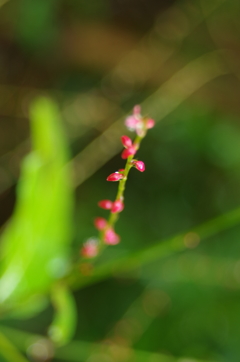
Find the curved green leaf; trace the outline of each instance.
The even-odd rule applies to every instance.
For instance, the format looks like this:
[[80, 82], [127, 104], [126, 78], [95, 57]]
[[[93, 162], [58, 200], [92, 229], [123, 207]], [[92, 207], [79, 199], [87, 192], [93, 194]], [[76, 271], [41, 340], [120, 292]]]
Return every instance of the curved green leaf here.
[[32, 151], [23, 161], [20, 179], [17, 190], [17, 200], [14, 213], [1, 238], [2, 247], [1, 252], [0, 281], [0, 302], [3, 310], [13, 309], [23, 305], [35, 295], [40, 295], [48, 291], [53, 281], [63, 276], [68, 269], [68, 245], [71, 238], [73, 201], [72, 188], [70, 184], [69, 170], [66, 166], [68, 159], [68, 148], [60, 122], [58, 109], [53, 102], [46, 98], [39, 98], [32, 105], [30, 113], [32, 141]]
[[49, 335], [51, 339], [55, 344], [60, 345], [65, 344], [70, 341], [74, 334], [76, 325], [77, 317], [77, 313], [74, 299], [71, 293], [68, 289], [64, 284], [58, 284], [53, 287], [52, 293], [52, 302], [55, 308], [55, 316], [53, 321], [49, 329]]

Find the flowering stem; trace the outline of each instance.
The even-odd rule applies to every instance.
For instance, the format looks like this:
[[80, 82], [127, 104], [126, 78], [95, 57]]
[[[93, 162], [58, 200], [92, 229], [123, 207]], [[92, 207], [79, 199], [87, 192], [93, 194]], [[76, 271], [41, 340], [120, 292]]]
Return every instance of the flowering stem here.
[[147, 117], [142, 117], [140, 113], [141, 109], [140, 106], [135, 106], [133, 110], [133, 115], [126, 119], [125, 124], [128, 129], [136, 131], [137, 135], [133, 142], [128, 136], [124, 135], [121, 138], [124, 149], [121, 155], [122, 159], [126, 159], [126, 163], [125, 168], [111, 174], [107, 177], [107, 181], [119, 181], [118, 190], [114, 201], [108, 200], [103, 200], [99, 201], [98, 206], [106, 210], [110, 210], [110, 214], [108, 220], [104, 218], [100, 217], [95, 218], [94, 223], [95, 227], [99, 230], [99, 239], [91, 238], [84, 244], [81, 250], [81, 255], [85, 258], [91, 258], [96, 257], [103, 248], [107, 245], [117, 245], [120, 241], [120, 236], [115, 233], [114, 227], [119, 217], [119, 213], [124, 209], [124, 194], [129, 172], [132, 167], [135, 167], [138, 171], [143, 172], [145, 169], [145, 165], [143, 161], [139, 161], [134, 159], [136, 153], [140, 146], [142, 139], [146, 136], [147, 130], [153, 127], [155, 123], [154, 120]]
[[[134, 156], [135, 155], [130, 155], [127, 159], [127, 160], [123, 174], [123, 179], [119, 181], [119, 184], [117, 193], [115, 201], [119, 200], [119, 199], [123, 201], [124, 197], [124, 192], [126, 187], [126, 183], [130, 169], [132, 168], [132, 166], [131, 162]], [[119, 217], [119, 213], [110, 213], [110, 215], [108, 221], [108, 225], [112, 227], [117, 221]], [[142, 140], [145, 137], [136, 136], [135, 141], [134, 139], [133, 145], [137, 148], [135, 149], [139, 149], [140, 144]], [[103, 233], [101, 233], [100, 238], [101, 241], [102, 239], [101, 237]]]
[[[131, 162], [133, 160], [134, 156], [135, 155], [130, 155], [127, 159], [123, 173], [123, 179], [120, 180], [119, 183], [117, 194], [115, 200], [115, 201], [119, 200], [123, 201], [124, 199], [124, 193], [126, 186], [126, 184], [130, 170], [133, 166]], [[107, 228], [112, 227], [113, 229], [119, 217], [120, 212], [113, 213], [111, 212], [109, 216], [107, 224]], [[141, 141], [145, 137], [146, 134], [143, 136], [136, 135], [133, 145], [137, 151], [139, 149]], [[103, 249], [106, 246], [103, 239], [104, 237], [105, 229], [100, 231], [99, 232], [99, 241], [100, 239], [99, 251]]]

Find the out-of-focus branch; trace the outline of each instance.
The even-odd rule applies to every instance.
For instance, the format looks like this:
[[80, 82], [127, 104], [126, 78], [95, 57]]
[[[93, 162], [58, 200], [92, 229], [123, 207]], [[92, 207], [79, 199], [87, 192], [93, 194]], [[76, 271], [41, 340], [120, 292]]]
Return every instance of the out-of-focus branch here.
[[0, 7], [1, 7], [10, 0], [0, 0]]
[[[113, 62], [114, 66], [102, 80], [102, 89], [95, 90], [82, 94], [72, 94], [67, 100], [63, 101], [63, 113], [66, 120], [72, 124], [73, 129], [72, 134], [74, 138], [81, 136], [87, 130], [92, 127], [102, 131], [113, 119], [117, 119], [123, 113], [117, 102], [108, 100], [107, 94], [116, 91], [122, 94], [129, 91], [134, 91], [144, 84], [157, 87], [165, 78], [170, 78], [159, 90], [158, 92], [143, 103], [144, 110], [152, 114], [153, 108], [157, 108], [161, 111], [156, 114], [156, 118], [161, 119], [191, 94], [204, 84], [224, 73], [219, 68], [219, 59], [214, 70], [204, 57], [206, 65], [201, 64], [201, 60], [191, 63], [171, 76], [174, 69], [168, 66], [168, 59], [177, 53], [183, 40], [200, 24], [216, 10], [226, 0], [221, 0], [208, 7], [203, 16], [196, 3], [193, 7], [187, 2], [177, 3], [166, 11], [162, 13], [150, 31], [139, 41], [132, 42], [122, 54], [122, 58], [119, 62], [119, 54]], [[121, 133], [120, 122], [115, 123], [73, 160], [76, 172], [75, 185], [79, 185], [119, 151], [119, 147], [115, 145], [115, 141]], [[37, 89], [26, 87], [17, 87], [5, 85], [0, 85], [1, 111], [2, 115], [18, 117], [26, 116], [26, 109], [30, 99], [37, 93]], [[90, 47], [90, 51], [81, 49], [81, 54], [87, 54], [94, 59], [89, 59], [89, 63], [93, 67], [94, 61], [99, 60], [98, 52], [100, 47], [94, 45], [93, 41], [104, 42], [104, 37], [111, 29], [105, 30], [96, 37], [92, 33], [97, 31], [89, 27], [91, 42], [83, 40], [86, 47]], [[0, 193], [12, 185], [19, 174], [15, 165], [12, 169], [0, 161]], [[7, 165], [13, 165], [12, 160], [21, 159], [21, 145], [4, 157]], [[77, 48], [81, 44], [75, 35], [72, 43], [66, 46]], [[15, 104], [14, 109], [9, 104], [9, 100], [15, 95]], [[55, 94], [62, 100], [66, 95], [59, 93]], [[203, 74], [193, 74], [193, 81], [191, 71], [192, 66], [192, 73], [199, 71]], [[120, 42], [112, 41], [115, 47]], [[97, 149], [100, 156], [95, 159]], [[102, 33], [102, 40], [98, 38]], [[211, 54], [208, 58], [215, 58]], [[109, 51], [107, 60], [109, 63]], [[120, 36], [118, 31], [116, 37]], [[193, 88], [191, 92], [191, 81]]]
[[[221, 50], [220, 54], [225, 62], [228, 66], [231, 73], [240, 81], [239, 54], [239, 33], [240, 29], [238, 25], [238, 13], [234, 13], [234, 2], [228, 2], [227, 4], [225, 0], [217, 0], [215, 4], [219, 9], [219, 11], [214, 18], [215, 14], [211, 17], [206, 16], [211, 10], [213, 4], [207, 0], [200, 0], [200, 4], [208, 31], [210, 37], [217, 50], [218, 49], [222, 49]], [[221, 5], [225, 5], [226, 6], [221, 8]], [[228, 5], [230, 8], [226, 8]], [[231, 9], [231, 5], [233, 8]]]
[[[154, 353], [131, 348], [115, 343], [111, 343], [109, 341], [98, 343], [94, 343], [82, 341], [78, 341], [74, 340], [65, 346], [61, 347], [56, 350], [56, 358], [66, 361], [74, 361], [78, 362], [83, 360], [86, 361], [90, 356], [94, 356], [94, 360], [107, 360], [110, 358], [115, 361], [126, 360], [130, 362], [137, 362], [151, 360], [162, 362], [173, 362], [188, 361], [184, 358], [180, 359], [169, 355], [158, 353]], [[13, 340], [22, 351], [29, 345], [29, 349], [33, 349], [34, 345], [43, 346], [47, 349], [47, 340], [42, 338], [42, 336], [31, 334], [23, 331], [3, 326], [5, 327], [1, 327], [6, 335]], [[196, 359], [194, 357], [194, 362], [205, 362], [207, 361]], [[52, 355], [45, 355], [45, 361]], [[41, 355], [41, 350], [39, 350], [39, 351]], [[212, 360], [207, 362], [213, 362]]]
[[[204, 55], [188, 64], [177, 72], [154, 93], [141, 104], [144, 113], [153, 115], [157, 122], [160, 121], [174, 110], [184, 101], [200, 88], [214, 79], [223, 75], [228, 74], [229, 70], [225, 66], [220, 57], [217, 51], [215, 51]], [[109, 128], [87, 146], [84, 150], [74, 157], [71, 163], [75, 170], [75, 177], [74, 184], [76, 188], [78, 186], [98, 170], [104, 164], [120, 151], [122, 145], [118, 141], [124, 129], [123, 117], [110, 126]]]
[[164, 241], [160, 241], [148, 247], [136, 252], [105, 263], [95, 267], [89, 276], [85, 275], [84, 276], [79, 273], [79, 268], [77, 267], [67, 279], [68, 284], [72, 286], [73, 289], [78, 289], [85, 286], [107, 278], [116, 273], [120, 273], [135, 269], [140, 266], [147, 264], [165, 257], [170, 256], [190, 248], [197, 246], [199, 242], [230, 228], [240, 223], [240, 207], [223, 215], [209, 221], [197, 227], [183, 233], [174, 236]]

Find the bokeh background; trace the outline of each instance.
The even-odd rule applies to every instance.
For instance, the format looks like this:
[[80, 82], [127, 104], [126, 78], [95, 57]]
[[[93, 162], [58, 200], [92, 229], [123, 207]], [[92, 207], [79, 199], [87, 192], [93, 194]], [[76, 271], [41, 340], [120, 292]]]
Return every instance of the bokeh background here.
[[[156, 120], [156, 125], [143, 141], [138, 157], [146, 163], [146, 171], [142, 174], [132, 169], [127, 185], [125, 207], [116, 228], [121, 237], [121, 244], [105, 251], [99, 260], [100, 270], [92, 279], [87, 270], [78, 270], [74, 278], [73, 295], [77, 310], [76, 325], [72, 339], [65, 345], [54, 350], [47, 337], [47, 331], [55, 313], [51, 302], [31, 317], [19, 319], [3, 315], [0, 322], [0, 357], [4, 361], [20, 362], [24, 356], [30, 361], [127, 362], [187, 362], [214, 361], [240, 362], [240, 210], [240, 35], [240, 2], [236, 0], [91, 0], [0, 0], [0, 195], [1, 201], [0, 220], [4, 230], [6, 222], [10, 220], [18, 199], [16, 189], [23, 159], [30, 152], [32, 131], [30, 127], [29, 110], [34, 99], [40, 95], [53, 99], [60, 111], [60, 116], [71, 157], [71, 177], [73, 181], [75, 203], [69, 261], [75, 261], [83, 242], [96, 234], [92, 223], [95, 216], [106, 216], [106, 211], [97, 209], [99, 199], [113, 199], [118, 185], [104, 181], [108, 175], [125, 164], [119, 156], [121, 150], [120, 137], [125, 132], [123, 122], [135, 104], [141, 104], [143, 112]], [[12, 358], [6, 352], [6, 348], [13, 352]], [[44, 192], [40, 197], [44, 201]]]

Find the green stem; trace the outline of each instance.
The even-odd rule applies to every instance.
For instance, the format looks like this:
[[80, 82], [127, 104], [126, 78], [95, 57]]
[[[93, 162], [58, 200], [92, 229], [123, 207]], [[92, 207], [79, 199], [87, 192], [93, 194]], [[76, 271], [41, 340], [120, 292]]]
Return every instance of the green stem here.
[[[123, 201], [124, 199], [124, 192], [126, 187], [126, 183], [130, 169], [133, 167], [132, 162], [134, 155], [130, 155], [127, 159], [124, 170], [122, 173], [123, 177], [119, 182], [118, 189], [115, 200], [114, 201], [120, 200]], [[99, 239], [98, 252], [97, 256], [99, 256], [106, 247], [107, 246], [104, 241], [104, 236], [106, 231], [110, 228], [114, 229], [114, 227], [119, 217], [119, 212], [114, 213], [110, 212], [106, 227], [102, 230], [99, 231]], [[142, 139], [146, 136], [147, 130], [146, 128], [143, 135], [141, 136], [137, 135], [133, 143], [133, 145], [137, 151], [139, 149]], [[83, 262], [85, 265], [86, 259], [83, 257], [79, 259], [79, 266]], [[92, 263], [90, 262], [92, 261], [88, 260], [86, 261]], [[75, 271], [75, 267], [74, 266], [73, 271]]]
[[128, 271], [160, 259], [177, 253], [185, 250], [189, 247], [186, 243], [186, 236], [190, 233], [196, 237], [201, 241], [239, 224], [240, 222], [240, 207], [225, 214], [204, 223], [197, 227], [183, 233], [174, 236], [164, 241], [162, 240], [144, 249], [105, 263], [96, 267], [89, 276], [82, 276], [78, 273], [80, 268], [76, 267], [76, 272], [69, 275], [66, 282], [75, 290], [107, 278], [116, 273], [120, 273]]
[[[118, 191], [117, 192], [116, 196], [115, 201], [120, 200], [124, 201], [124, 193], [126, 186], [126, 184], [130, 170], [132, 167], [131, 161], [133, 160], [134, 155], [132, 155], [128, 157], [126, 162], [125, 167], [123, 174], [123, 179], [119, 181]], [[112, 227], [113, 229], [119, 217], [119, 213], [110, 213], [108, 220], [107, 228]], [[135, 140], [134, 140], [133, 144], [138, 151], [141, 142], [143, 138], [144, 138], [146, 134], [143, 136], [136, 136]], [[99, 233], [99, 237], [102, 245], [104, 243], [103, 240], [104, 233], [105, 229]]]
[[[117, 347], [117, 350], [127, 353], [130, 349], [126, 347], [119, 344], [93, 343], [79, 340], [73, 340], [66, 345], [58, 348], [55, 355], [59, 359], [65, 361], [71, 361], [75, 362], [90, 360], [89, 358], [93, 355], [99, 354], [99, 356], [102, 354], [112, 356], [112, 351], [111, 347]], [[150, 359], [155, 361], [168, 362], [179, 362], [180, 359], [175, 357], [159, 353], [149, 352], [133, 348], [131, 350], [132, 356], [131, 361], [133, 360], [138, 362], [143, 361], [150, 361]], [[28, 345], [30, 339], [38, 339], [42, 337], [34, 334], [4, 326], [3, 329], [6, 334], [16, 342], [21, 349], [24, 350], [26, 345]], [[208, 362], [206, 361], [198, 360], [194, 358], [194, 362]], [[182, 362], [188, 359], [181, 358]], [[12, 359], [11, 362], [15, 362]]]
[[0, 332], [0, 351], [2, 355], [7, 361], [12, 362], [29, 362], [19, 351], [5, 336], [4, 334]]

